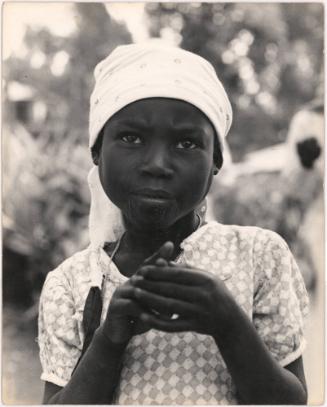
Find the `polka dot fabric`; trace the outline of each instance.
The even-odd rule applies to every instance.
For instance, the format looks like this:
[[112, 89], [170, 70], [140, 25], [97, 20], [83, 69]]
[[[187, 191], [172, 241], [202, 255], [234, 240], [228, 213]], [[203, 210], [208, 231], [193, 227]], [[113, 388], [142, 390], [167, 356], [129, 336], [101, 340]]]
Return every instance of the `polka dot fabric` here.
[[[284, 367], [300, 356], [304, 348], [303, 319], [308, 311], [308, 298], [301, 275], [285, 242], [276, 233], [254, 227], [226, 226], [211, 221], [196, 231], [181, 244], [183, 251], [178, 261], [211, 272], [223, 281], [241, 307], [252, 321], [262, 339], [276, 360]], [[121, 377], [116, 393], [116, 404], [237, 404], [236, 391], [229, 373], [214, 340], [210, 337], [192, 332], [170, 333], [151, 330], [144, 334], [133, 337], [125, 352]], [[73, 256], [48, 275], [41, 297], [39, 321], [39, 338], [40, 354], [43, 370], [42, 379], [64, 386], [69, 380], [82, 348], [83, 340], [82, 320], [84, 304], [90, 285], [90, 248]], [[105, 275], [102, 322], [115, 287], [127, 280], [119, 271], [103, 250], [99, 248], [98, 259]]]

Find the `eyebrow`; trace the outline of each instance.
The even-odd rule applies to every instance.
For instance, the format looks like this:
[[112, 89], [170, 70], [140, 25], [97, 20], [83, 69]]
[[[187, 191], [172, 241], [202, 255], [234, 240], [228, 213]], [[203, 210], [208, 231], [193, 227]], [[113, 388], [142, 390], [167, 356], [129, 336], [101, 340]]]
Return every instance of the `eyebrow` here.
[[173, 129], [179, 132], [192, 133], [203, 133], [204, 131], [204, 129], [202, 127], [194, 125], [189, 125], [185, 124], [187, 125], [175, 125], [174, 124]]
[[112, 122], [116, 125], [122, 125], [127, 127], [134, 128], [136, 127], [140, 129], [148, 129], [149, 127], [149, 125], [147, 121], [145, 120], [143, 120], [139, 117], [136, 118], [132, 120], [126, 119], [116, 119]]
[[[114, 121], [115, 125], [120, 125], [128, 127], [132, 129], [139, 128], [137, 129], [144, 130], [148, 130], [152, 128], [152, 124], [150, 124], [145, 120], [140, 119], [142, 118], [136, 118], [130, 121], [127, 117], [127, 119], [118, 119]], [[204, 131], [202, 127], [200, 126], [185, 124], [186, 125], [181, 124], [183, 125], [173, 125], [171, 129], [173, 131], [181, 133], [198, 133], [202, 134]]]

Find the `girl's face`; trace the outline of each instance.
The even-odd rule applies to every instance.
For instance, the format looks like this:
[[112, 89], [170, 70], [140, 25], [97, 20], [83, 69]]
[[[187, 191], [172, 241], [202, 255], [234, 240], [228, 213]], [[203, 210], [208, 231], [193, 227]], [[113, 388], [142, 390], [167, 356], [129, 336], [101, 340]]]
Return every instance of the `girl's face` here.
[[105, 192], [112, 202], [121, 209], [126, 222], [138, 230], [163, 230], [168, 228], [180, 219], [189, 214], [203, 200], [211, 184], [214, 168], [213, 157], [215, 132], [210, 122], [204, 114], [192, 105], [182, 101], [164, 98], [152, 98], [138, 101], [127, 106], [114, 115], [106, 124], [103, 131], [103, 141], [98, 161], [100, 178]]

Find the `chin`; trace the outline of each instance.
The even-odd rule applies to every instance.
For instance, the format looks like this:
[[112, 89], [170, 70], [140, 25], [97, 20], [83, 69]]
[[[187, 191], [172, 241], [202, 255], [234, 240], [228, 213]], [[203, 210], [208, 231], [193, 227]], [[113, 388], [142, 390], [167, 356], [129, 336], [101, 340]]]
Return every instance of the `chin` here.
[[164, 213], [154, 211], [153, 213], [148, 213], [147, 216], [141, 218], [139, 222], [135, 223], [138, 228], [148, 232], [149, 231], [157, 231], [164, 230], [170, 227], [174, 222], [170, 220], [168, 216]]
[[175, 205], [140, 205], [134, 202], [135, 203], [130, 204], [128, 210], [125, 212], [127, 221], [137, 229], [147, 232], [164, 230], [168, 228], [174, 224], [176, 220], [176, 210]]

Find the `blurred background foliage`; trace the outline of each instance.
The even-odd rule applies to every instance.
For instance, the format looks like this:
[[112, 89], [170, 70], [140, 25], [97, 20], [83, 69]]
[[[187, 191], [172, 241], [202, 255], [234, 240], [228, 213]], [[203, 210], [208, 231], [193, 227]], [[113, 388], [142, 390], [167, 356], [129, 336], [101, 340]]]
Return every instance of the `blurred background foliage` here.
[[28, 303], [37, 303], [38, 295], [46, 273], [75, 251], [86, 246], [89, 196], [86, 178], [91, 162], [88, 146], [88, 121], [89, 99], [93, 84], [93, 71], [95, 64], [109, 54], [117, 45], [131, 42], [131, 36], [125, 25], [118, 23], [110, 17], [103, 4], [74, 3], [75, 32], [69, 37], [56, 36], [46, 28], [28, 28], [25, 35], [25, 42], [28, 53], [24, 58], [12, 57], [4, 62], [5, 91], [6, 97], [4, 110], [5, 120], [4, 139], [4, 300]]
[[150, 28], [152, 35], [175, 36], [183, 48], [195, 52], [212, 62], [231, 99], [234, 110], [235, 119], [228, 141], [233, 153], [234, 160], [239, 161], [246, 153], [258, 148], [272, 145], [285, 139], [289, 121], [296, 110], [304, 103], [313, 98], [320, 81], [319, 73], [322, 69], [323, 55], [323, 8], [321, 4], [290, 4], [270, 3], [257, 5], [252, 3], [148, 3], [147, 10], [152, 19]]
[[[68, 36], [55, 35], [45, 24], [42, 28], [30, 25], [24, 35], [25, 55], [13, 54], [3, 61], [3, 230], [3, 305], [20, 307], [12, 319], [10, 307], [4, 315], [5, 335], [4, 354], [6, 401], [16, 403], [40, 403], [39, 369], [33, 338], [40, 290], [46, 274], [68, 256], [88, 245], [88, 225], [89, 194], [86, 179], [91, 162], [88, 146], [88, 120], [89, 98], [93, 85], [93, 67], [117, 45], [131, 43], [134, 37], [126, 25], [113, 19], [103, 3], [72, 3], [75, 28]], [[314, 288], [312, 251], [300, 234], [308, 209], [314, 205], [315, 225], [323, 225], [322, 174], [315, 166], [309, 169], [299, 168], [289, 176], [287, 149], [289, 126], [294, 115], [302, 106], [314, 99], [324, 97], [323, 58], [323, 4], [315, 3], [150, 3], [144, 4], [149, 37], [159, 37], [200, 55], [212, 62], [230, 97], [234, 112], [234, 120], [228, 140], [231, 158], [215, 181], [209, 199], [210, 215], [222, 222], [267, 227], [281, 233], [291, 246], [301, 266], [308, 288]], [[26, 337], [24, 329], [30, 332]]]
[[[93, 67], [117, 45], [132, 42], [132, 36], [125, 25], [114, 20], [101, 3], [74, 3], [75, 31], [68, 37], [56, 36], [46, 28], [27, 27], [24, 40], [28, 54], [23, 57], [13, 55], [4, 62], [4, 201], [4, 300], [32, 304], [36, 302], [45, 274], [66, 257], [87, 245], [87, 221], [89, 194], [85, 179], [91, 164], [87, 144], [89, 97], [93, 84]], [[212, 62], [230, 97], [234, 111], [234, 122], [228, 139], [233, 163], [242, 162], [248, 153], [285, 141], [290, 120], [295, 112], [304, 104], [323, 91], [323, 9], [321, 4], [271, 3], [258, 5], [247, 3], [147, 3], [145, 7], [150, 37], [162, 37], [202, 56]], [[219, 203], [215, 216], [226, 223], [255, 224], [276, 229], [279, 215], [277, 208], [283, 198], [279, 178], [274, 174], [251, 174], [246, 195], [241, 187], [245, 182], [238, 177], [229, 187], [219, 185]], [[274, 186], [274, 199], [267, 199], [267, 185]]]

